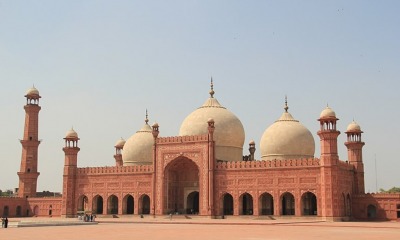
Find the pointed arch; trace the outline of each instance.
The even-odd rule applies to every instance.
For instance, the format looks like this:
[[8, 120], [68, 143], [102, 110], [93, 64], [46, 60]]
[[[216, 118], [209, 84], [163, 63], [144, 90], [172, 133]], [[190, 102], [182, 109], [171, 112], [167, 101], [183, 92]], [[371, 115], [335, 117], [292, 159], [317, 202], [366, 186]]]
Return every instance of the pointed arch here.
[[123, 198], [123, 212], [121, 213], [126, 214], [134, 214], [134, 199], [132, 195], [128, 194]]
[[108, 197], [107, 204], [107, 214], [118, 214], [118, 197], [114, 195], [112, 195]]
[[259, 199], [259, 214], [262, 215], [273, 215], [274, 213], [274, 203], [273, 196], [269, 193], [266, 192], [262, 194]]
[[302, 215], [317, 215], [317, 199], [315, 194], [311, 192], [307, 192], [302, 195], [301, 200], [302, 211]]
[[139, 201], [139, 214], [150, 214], [150, 197], [146, 194], [144, 194], [140, 196]]
[[250, 194], [246, 192], [247, 193], [243, 193], [239, 198], [239, 215], [253, 215], [253, 198]]
[[88, 203], [88, 197], [85, 195], [81, 195], [78, 199], [78, 211], [84, 211], [89, 210]]
[[295, 215], [295, 199], [293, 195], [289, 192], [286, 192], [281, 195], [281, 215]]
[[350, 217], [352, 215], [351, 202], [350, 194], [348, 193], [346, 197], [346, 216]]
[[222, 211], [223, 215], [233, 215], [234, 211], [234, 203], [232, 195], [228, 193], [226, 193], [222, 196], [221, 201]]
[[186, 199], [186, 213], [189, 214], [198, 214], [199, 212], [199, 193], [198, 191], [194, 191], [190, 193], [189, 193]]
[[93, 197], [92, 206], [92, 212], [96, 214], [103, 214], [103, 197], [99, 195], [95, 195], [97, 196]]
[[377, 207], [375, 205], [371, 204], [367, 206], [367, 218], [370, 219], [375, 219], [377, 216]]

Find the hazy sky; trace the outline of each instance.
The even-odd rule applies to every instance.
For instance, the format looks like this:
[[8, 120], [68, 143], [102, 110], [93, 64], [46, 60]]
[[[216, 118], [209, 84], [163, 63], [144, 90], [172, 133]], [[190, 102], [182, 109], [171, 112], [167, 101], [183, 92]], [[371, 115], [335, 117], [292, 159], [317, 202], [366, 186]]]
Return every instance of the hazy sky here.
[[[378, 188], [389, 188], [400, 185], [399, 137], [400, 133], [399, 93], [400, 85], [400, 1], [188, 1], [8, 1], [0, 0], [0, 101], [1, 105], [0, 140], [0, 190], [17, 188], [22, 146], [18, 141], [23, 137], [25, 92], [34, 84], [41, 93], [40, 132], [38, 190], [62, 191], [63, 150], [65, 133], [73, 126], [81, 138], [78, 166], [114, 166], [114, 144], [121, 137], [127, 139], [144, 125], [145, 109], [149, 110], [150, 123], [157, 121], [160, 126], [160, 136], [177, 136], [182, 121], [208, 98], [210, 76], [214, 79], [215, 97], [242, 121], [247, 135], [243, 154], [248, 154], [248, 142], [254, 138], [257, 145], [256, 158], [260, 159], [259, 142], [264, 130], [281, 116], [284, 104], [284, 96], [288, 95], [289, 111], [312, 132], [316, 143], [315, 157], [319, 157], [318, 116], [327, 104], [335, 110], [339, 119], [338, 128], [342, 132], [338, 141], [340, 159], [347, 160], [344, 131], [354, 117], [363, 130], [366, 191], [375, 191], [377, 179]], [[375, 161], [377, 166], [377, 178], [375, 173]]]

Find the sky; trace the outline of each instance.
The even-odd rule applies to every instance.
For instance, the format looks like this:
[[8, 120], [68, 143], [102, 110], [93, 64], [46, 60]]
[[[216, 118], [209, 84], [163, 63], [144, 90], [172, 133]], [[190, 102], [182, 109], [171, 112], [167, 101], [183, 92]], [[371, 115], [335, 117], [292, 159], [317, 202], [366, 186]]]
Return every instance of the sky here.
[[260, 159], [259, 143], [264, 130], [278, 119], [284, 110], [284, 98], [288, 98], [289, 112], [312, 132], [316, 143], [315, 157], [320, 157], [318, 116], [328, 103], [339, 119], [337, 128], [342, 132], [338, 139], [339, 159], [347, 160], [345, 129], [354, 118], [363, 131], [366, 192], [374, 192], [380, 188], [386, 189], [400, 185], [400, 161], [398, 152], [400, 129], [399, 119], [400, 87], [400, 1], [260, 1], [211, 0], [197, 1], [188, 0], [174, 1], [89, 1], [22, 1], [0, 0], [0, 147], [0, 190], [17, 188], [22, 149], [19, 140], [23, 137], [25, 92], [34, 85], [40, 92], [39, 137], [42, 141], [39, 147], [39, 166], [38, 191], [61, 191], [64, 159], [64, 135], [72, 126], [80, 136], [78, 166], [114, 166], [114, 144], [121, 137], [127, 139], [143, 126], [146, 108], [149, 114], [150, 123], [159, 122], [161, 136], [177, 136], [182, 121], [209, 97], [211, 75], [214, 81], [215, 98], [241, 120], [246, 134], [244, 154], [248, 154], [248, 141], [256, 141], [256, 158]]

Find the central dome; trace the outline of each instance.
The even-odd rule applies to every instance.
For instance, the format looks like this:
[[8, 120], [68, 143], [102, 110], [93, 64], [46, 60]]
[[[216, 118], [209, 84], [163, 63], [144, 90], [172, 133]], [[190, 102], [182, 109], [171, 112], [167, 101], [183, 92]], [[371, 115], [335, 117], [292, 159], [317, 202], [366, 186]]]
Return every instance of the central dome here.
[[307, 158], [314, 157], [315, 147], [314, 139], [310, 131], [305, 127], [288, 112], [287, 113], [288, 108], [286, 103], [285, 111], [279, 119], [269, 127], [265, 131], [260, 141], [261, 157], [262, 160], [272, 160], [276, 159], [279, 160], [286, 159]]
[[242, 123], [235, 115], [220, 104], [217, 99], [213, 97], [214, 93], [213, 88], [213, 83], [211, 82], [210, 98], [207, 99], [204, 104], [186, 117], [181, 125], [179, 135], [184, 136], [208, 134], [208, 126], [207, 122], [211, 117], [215, 122], [214, 140], [216, 147], [215, 155], [217, 160], [226, 161], [239, 161], [243, 159], [243, 147], [245, 136], [244, 129]]

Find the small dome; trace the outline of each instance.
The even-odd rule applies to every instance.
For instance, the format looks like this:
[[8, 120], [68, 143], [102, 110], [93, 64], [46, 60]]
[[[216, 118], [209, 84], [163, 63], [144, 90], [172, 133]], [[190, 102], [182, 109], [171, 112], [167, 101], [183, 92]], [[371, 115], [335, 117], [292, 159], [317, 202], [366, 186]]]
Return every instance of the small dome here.
[[294, 119], [291, 114], [287, 112], [288, 107], [286, 105], [285, 110], [286, 110], [278, 120], [265, 130], [260, 141], [261, 157], [262, 160], [271, 160], [278, 159], [276, 160], [286, 159], [307, 158], [314, 157], [315, 147], [315, 141], [310, 131], [297, 120]]
[[65, 138], [78, 138], [78, 136], [77, 131], [76, 133], [72, 127], [69, 131], [67, 131]]
[[33, 87], [27, 90], [26, 95], [27, 96], [39, 95], [39, 91], [33, 86]]
[[124, 166], [135, 165], [143, 165], [152, 163], [152, 148], [154, 140], [152, 133], [152, 128], [148, 124], [147, 118], [145, 125], [138, 131], [129, 138], [125, 143], [123, 147], [122, 157]]
[[243, 157], [243, 146], [245, 138], [245, 134], [243, 126], [240, 120], [235, 115], [220, 104], [217, 99], [213, 97], [214, 92], [212, 87], [210, 93], [211, 96], [206, 100], [204, 104], [186, 117], [182, 123], [180, 128], [179, 135], [184, 136], [208, 134], [208, 122], [213, 119], [215, 123], [214, 139], [216, 148], [215, 153], [217, 160], [228, 161], [240, 161]]
[[115, 147], [118, 148], [123, 148], [123, 147], [126, 142], [122, 137], [121, 139], [120, 139], [115, 143]]
[[321, 112], [320, 117], [321, 118], [336, 118], [336, 113], [328, 106]]
[[357, 124], [354, 120], [348, 125], [347, 130], [347, 132], [350, 132], [361, 131], [361, 129], [359, 125], [360, 124]]
[[255, 141], [253, 140], [252, 139], [249, 143], [249, 145], [255, 145]]

